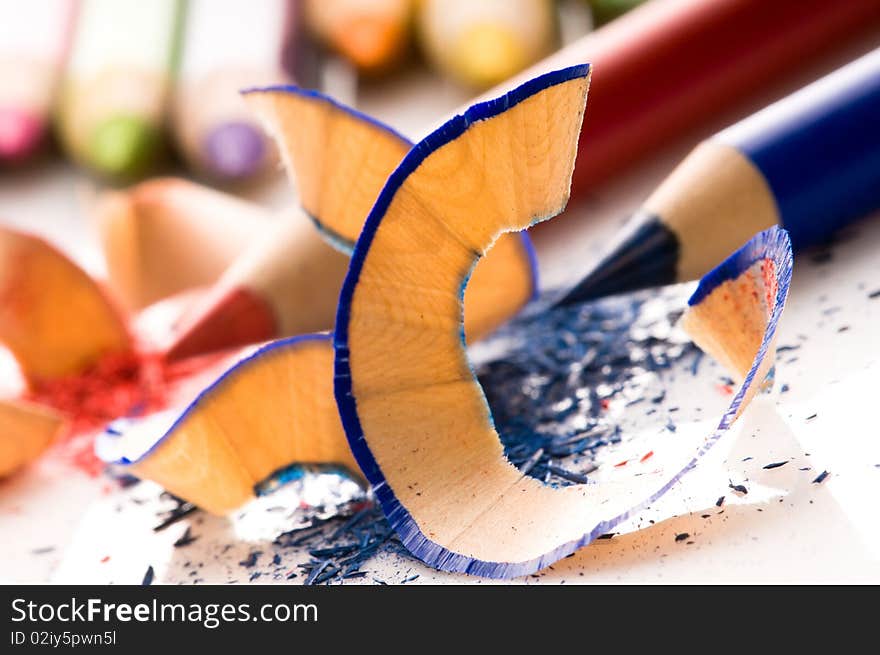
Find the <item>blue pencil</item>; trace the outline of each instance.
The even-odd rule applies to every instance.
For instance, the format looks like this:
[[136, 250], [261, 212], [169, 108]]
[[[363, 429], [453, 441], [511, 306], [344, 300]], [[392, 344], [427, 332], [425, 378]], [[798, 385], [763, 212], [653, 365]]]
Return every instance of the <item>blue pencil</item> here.
[[655, 191], [635, 214], [617, 244], [597, 267], [561, 298], [557, 304], [565, 305], [632, 290], [699, 278], [757, 232], [778, 224], [788, 229], [795, 252], [820, 242], [845, 225], [880, 208], [880, 48], [702, 142]]

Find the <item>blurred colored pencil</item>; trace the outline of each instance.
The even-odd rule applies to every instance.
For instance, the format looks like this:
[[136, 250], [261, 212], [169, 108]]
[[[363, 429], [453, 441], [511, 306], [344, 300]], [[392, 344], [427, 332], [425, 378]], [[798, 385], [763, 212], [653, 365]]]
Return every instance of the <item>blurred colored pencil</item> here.
[[13, 0], [0, 0], [0, 164], [20, 162], [34, 154], [45, 141], [50, 110], [57, 84], [60, 66], [67, 47], [70, 26], [75, 8], [74, 0], [33, 0], [24, 3]]
[[572, 183], [572, 201], [613, 176], [634, 161], [700, 124], [732, 103], [765, 90], [771, 83], [806, 66], [819, 55], [880, 27], [880, 3], [876, 0], [773, 0], [654, 0], [634, 9], [485, 94], [491, 98], [542, 72], [589, 61], [593, 66], [589, 105], [586, 111]]
[[305, 0], [306, 21], [310, 30], [331, 49], [340, 54], [363, 72], [376, 73], [387, 69], [400, 61], [407, 49], [410, 39], [410, 29], [414, 0]]
[[417, 20], [420, 44], [433, 65], [449, 76], [463, 83], [478, 87], [485, 87], [500, 83], [551, 52], [557, 42], [556, 9], [553, 0], [486, 0], [476, 3], [471, 0], [424, 0], [418, 4]]
[[60, 136], [66, 148], [74, 159], [105, 177], [120, 179], [130, 179], [148, 172], [156, 162], [162, 150], [163, 132], [171, 81], [176, 66], [184, 4], [181, 0], [83, 0], [79, 13], [73, 43], [60, 98], [59, 119]]
[[275, 158], [271, 143], [239, 95], [239, 89], [256, 85], [272, 84], [286, 81], [282, 58], [285, 37], [296, 38], [284, 33], [286, 16], [297, 4], [289, 0], [264, 0], [246, 5], [237, 0], [189, 0], [184, 35], [180, 69], [174, 106], [174, 132], [179, 147], [189, 164], [201, 174], [218, 181], [241, 181], [265, 171]]
[[281, 65], [288, 78], [294, 80], [298, 85], [308, 88], [318, 88], [325, 62], [320, 51], [307, 26], [305, 0], [287, 0], [284, 24], [281, 60]]

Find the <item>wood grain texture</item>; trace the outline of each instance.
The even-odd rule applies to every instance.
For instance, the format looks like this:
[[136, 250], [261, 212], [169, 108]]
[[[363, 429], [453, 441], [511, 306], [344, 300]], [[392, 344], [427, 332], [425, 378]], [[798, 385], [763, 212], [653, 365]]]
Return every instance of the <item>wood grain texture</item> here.
[[[698, 304], [689, 308], [682, 318], [682, 326], [700, 348], [714, 358], [741, 383], [745, 380], [761, 347], [776, 301], [779, 290], [773, 261], [768, 259], [756, 263], [734, 279], [724, 281]], [[763, 382], [775, 362], [775, 335], [755, 377], [758, 381]], [[739, 409], [740, 413], [762, 385], [756, 384], [750, 386]]]
[[[388, 178], [413, 144], [387, 126], [319, 94], [290, 87], [250, 91], [246, 97], [261, 116], [267, 129], [276, 139], [290, 177], [297, 188], [303, 208], [337, 247], [349, 250], [357, 239], [366, 218]], [[477, 263], [465, 294], [465, 329], [468, 339], [475, 340], [489, 333], [521, 309], [534, 293], [536, 282], [528, 247], [519, 234], [501, 234], [491, 251]], [[484, 208], [473, 207], [474, 216]]]
[[327, 334], [305, 336], [277, 342], [238, 362], [185, 408], [161, 416], [134, 422], [119, 436], [102, 436], [107, 449], [99, 445], [99, 451], [134, 460], [130, 470], [137, 476], [157, 482], [173, 493], [215, 514], [226, 514], [254, 497], [254, 486], [280, 469], [293, 464], [338, 464], [358, 472], [340, 424], [332, 392], [332, 345]]
[[264, 126], [277, 142], [290, 178], [297, 190], [302, 208], [323, 227], [349, 246], [357, 239], [364, 221], [385, 181], [411, 147], [410, 142], [401, 135], [318, 94], [306, 91], [289, 93], [286, 87], [271, 87], [266, 91], [254, 90], [244, 96], [263, 121]]
[[65, 256], [40, 238], [0, 226], [0, 341], [12, 351], [26, 379], [31, 383], [52, 378], [79, 373], [93, 365], [103, 356], [130, 350], [131, 342], [127, 327], [121, 315], [92, 278]]
[[0, 400], [0, 479], [11, 474], [33, 461], [46, 450], [57, 437], [64, 424], [62, 416], [46, 408], [13, 400]]
[[[773, 361], [768, 354], [785, 299], [791, 272], [790, 242], [779, 229], [757, 236], [710, 280], [713, 292], [724, 274], [734, 280], [755, 262], [771, 259], [780, 263], [768, 275], [784, 278], [775, 294], [766, 286], [769, 301], [735, 306], [748, 328], [731, 361], [738, 366], [750, 356], [743, 383], [713, 432], [676, 447], [659, 448], [643, 468], [601, 477], [599, 482], [556, 488], [523, 474], [506, 459], [481, 387], [471, 371], [461, 336], [461, 300], [457, 292], [474, 262], [501, 232], [521, 229], [561, 211], [566, 202], [588, 83], [587, 67], [575, 67], [544, 75], [489, 103], [477, 105], [442, 126], [411, 150], [386, 186], [366, 222], [342, 291], [335, 337], [335, 393], [343, 424], [354, 454], [394, 529], [413, 554], [439, 569], [503, 578], [533, 573], [584, 546], [661, 497], [716, 443], [758, 388]], [[741, 317], [729, 311], [709, 324], [710, 329], [725, 320], [734, 331]], [[745, 292], [758, 288], [744, 281]]]
[[[604, 492], [587, 486], [554, 491], [523, 475], [504, 458], [481, 388], [471, 372], [461, 338], [461, 286], [474, 263], [502, 232], [523, 229], [562, 210], [566, 202], [588, 82], [588, 78], [575, 78], [528, 97], [498, 116], [470, 124], [463, 135], [430, 152], [431, 144], [416, 146], [431, 153], [400, 183], [372, 237], [353, 291], [347, 328], [352, 390], [364, 439], [390, 488], [429, 540], [467, 556], [492, 561], [519, 561], [541, 555], [579, 532], [577, 513], [589, 515], [592, 505], [582, 500]], [[625, 505], [624, 497], [597, 500]]]
[[120, 191], [109, 191], [99, 195], [90, 210], [97, 227], [108, 269], [110, 286], [127, 308], [136, 310], [184, 290], [213, 284], [226, 269], [271, 222], [272, 214], [257, 205], [180, 178], [157, 178]]

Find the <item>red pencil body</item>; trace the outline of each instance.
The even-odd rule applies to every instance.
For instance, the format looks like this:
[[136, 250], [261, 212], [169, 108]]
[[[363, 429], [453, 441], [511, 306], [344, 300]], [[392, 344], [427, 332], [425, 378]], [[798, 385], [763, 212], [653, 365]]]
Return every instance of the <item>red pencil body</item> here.
[[183, 319], [178, 335], [164, 353], [165, 361], [172, 362], [199, 355], [270, 340], [279, 336], [279, 327], [275, 311], [269, 302], [257, 293], [242, 286], [208, 299], [204, 306], [199, 306], [196, 314]]
[[572, 185], [572, 198], [621, 170], [626, 165], [711, 116], [736, 99], [759, 92], [761, 86], [806, 63], [821, 52], [880, 25], [880, 2], [874, 0], [679, 0], [654, 0], [572, 45], [522, 74], [523, 79], [540, 71], [581, 62], [593, 63], [593, 76]]

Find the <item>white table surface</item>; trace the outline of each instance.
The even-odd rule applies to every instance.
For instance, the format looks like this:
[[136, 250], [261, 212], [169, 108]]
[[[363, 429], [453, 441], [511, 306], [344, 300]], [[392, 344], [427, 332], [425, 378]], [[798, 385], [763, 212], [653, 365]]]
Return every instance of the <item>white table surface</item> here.
[[[880, 220], [876, 216], [847, 231], [825, 264], [798, 257], [789, 303], [779, 333], [779, 345], [800, 344], [800, 350], [779, 357], [776, 391], [758, 399], [710, 457], [659, 503], [632, 521], [629, 528], [656, 520], [650, 527], [597, 542], [537, 575], [515, 581], [528, 583], [591, 582], [880, 582], [880, 533], [874, 501], [880, 494], [880, 435], [875, 416], [876, 381], [880, 375], [880, 300], [867, 297], [880, 287]], [[123, 491], [103, 478], [93, 479], [50, 455], [20, 474], [0, 482], [0, 582], [139, 583], [148, 565], [155, 568], [157, 582], [247, 582], [255, 571], [238, 565], [253, 550], [262, 551], [260, 566], [278, 552], [287, 570], [308, 558], [305, 553], [273, 547], [271, 540], [284, 526], [284, 517], [269, 522], [257, 506], [234, 521], [198, 513], [159, 533], [152, 532], [158, 511], [168, 506], [155, 485], [145, 482]], [[699, 139], [792, 87], [794, 82], [717, 118], [606, 187], [535, 235], [544, 286], [557, 286], [588, 268], [627, 215]], [[25, 171], [0, 173], [0, 221], [46, 235], [96, 275], [104, 274], [100, 254], [83, 208], [94, 183], [62, 161], [51, 161]], [[412, 135], [466, 98], [465, 92], [416, 73], [362, 93], [359, 106]], [[716, 389], [723, 371], [707, 362], [696, 376], [674, 374], [668, 382], [666, 402], [680, 404], [680, 433], [705, 434], [717, 420], [726, 401]], [[368, 562], [366, 583], [375, 578], [393, 582], [420, 575], [413, 583], [438, 582], [490, 583], [476, 578], [439, 573], [406, 556], [382, 556]], [[248, 194], [272, 207], [291, 200], [287, 182], [280, 178]], [[730, 480], [748, 481], [750, 493], [740, 498], [728, 493]], [[188, 526], [198, 540], [184, 549], [171, 546]], [[634, 418], [632, 431], [657, 429], [649, 417]], [[808, 81], [833, 66], [837, 58], [797, 80]], [[299, 503], [290, 490], [282, 492], [272, 502]], [[763, 464], [790, 459], [785, 467], [764, 471]], [[821, 485], [811, 482], [823, 469], [831, 474]], [[876, 40], [858, 45], [853, 54], [876, 45]], [[723, 514], [713, 503], [726, 494]], [[675, 541], [675, 535], [686, 532], [691, 543]], [[257, 583], [274, 581], [267, 571]]]

